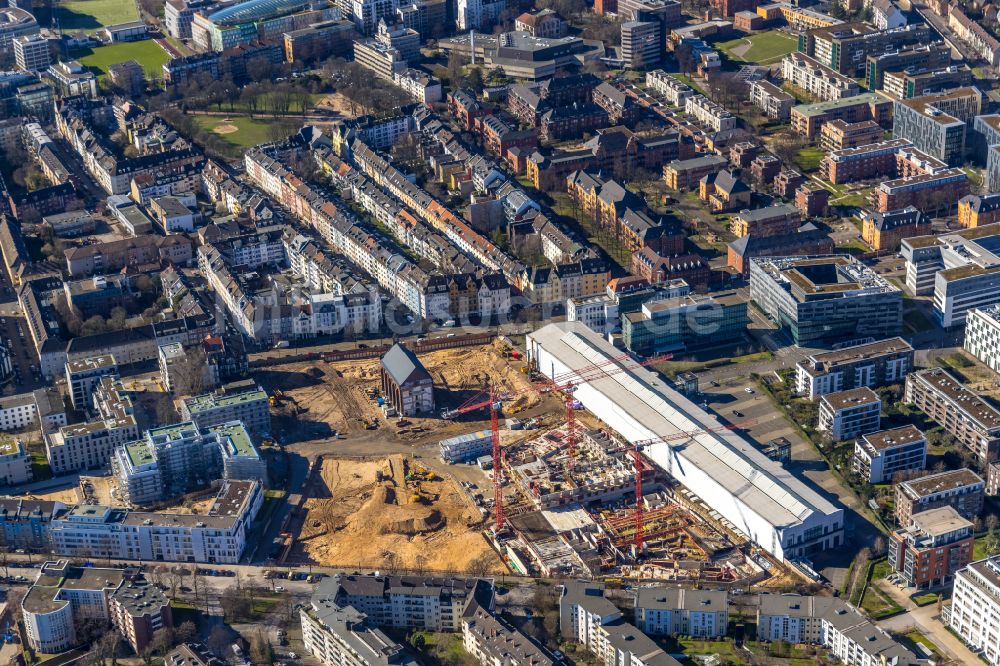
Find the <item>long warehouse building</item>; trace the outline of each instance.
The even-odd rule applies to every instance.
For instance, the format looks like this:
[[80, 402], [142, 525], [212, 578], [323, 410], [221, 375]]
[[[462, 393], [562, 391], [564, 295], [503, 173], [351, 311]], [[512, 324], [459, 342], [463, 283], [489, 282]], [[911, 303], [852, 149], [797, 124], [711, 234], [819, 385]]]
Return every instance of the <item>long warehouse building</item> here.
[[[551, 378], [566, 373], [580, 373], [585, 380], [575, 387], [574, 396], [584, 407], [630, 442], [663, 440], [644, 447], [645, 455], [753, 541], [781, 560], [794, 559], [843, 545], [845, 513], [730, 430], [705, 431], [721, 426], [717, 419], [668, 386], [653, 373], [641, 367], [622, 370], [621, 352], [580, 321], [550, 324], [526, 336], [527, 354], [541, 373]], [[696, 435], [677, 437], [681, 433], [699, 431]]]

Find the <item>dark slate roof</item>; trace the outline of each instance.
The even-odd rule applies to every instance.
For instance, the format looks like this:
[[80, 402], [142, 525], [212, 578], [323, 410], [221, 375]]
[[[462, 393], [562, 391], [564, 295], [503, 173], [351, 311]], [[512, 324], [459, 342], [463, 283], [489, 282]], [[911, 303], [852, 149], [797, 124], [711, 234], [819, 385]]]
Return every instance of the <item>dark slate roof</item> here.
[[432, 379], [417, 357], [412, 351], [397, 343], [382, 357], [381, 364], [394, 382], [400, 386], [425, 379]]

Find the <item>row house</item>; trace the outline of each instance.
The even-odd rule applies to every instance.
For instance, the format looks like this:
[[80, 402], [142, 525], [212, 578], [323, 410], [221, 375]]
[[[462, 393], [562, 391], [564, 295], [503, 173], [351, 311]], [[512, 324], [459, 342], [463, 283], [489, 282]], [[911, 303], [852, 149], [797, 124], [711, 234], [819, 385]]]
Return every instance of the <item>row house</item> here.
[[521, 264], [504, 252], [489, 240], [471, 227], [420, 187], [410, 181], [387, 161], [357, 139], [352, 146], [352, 154], [355, 164], [371, 178], [378, 186], [382, 187], [402, 202], [412, 211], [432, 227], [445, 235], [450, 242], [489, 271], [502, 272], [510, 284], [516, 285], [516, 281], [521, 272]]
[[578, 138], [599, 128], [608, 126], [610, 119], [608, 112], [596, 104], [588, 103], [576, 105], [558, 107], [545, 112], [542, 116], [539, 125], [540, 136], [547, 141], [557, 141]]
[[611, 265], [606, 259], [590, 258], [574, 262], [563, 263], [553, 267], [538, 267], [526, 268], [522, 281], [522, 293], [533, 304], [551, 303], [564, 303], [567, 299], [584, 297], [604, 292], [611, 277]]
[[587, 141], [580, 150], [562, 151], [547, 156], [535, 151], [526, 162], [526, 175], [537, 189], [550, 190], [564, 187], [567, 176], [575, 170], [598, 170], [616, 179], [624, 180], [633, 177], [636, 172], [642, 171], [656, 173], [669, 161], [694, 157], [694, 144], [676, 132], [668, 132], [650, 136], [640, 136], [621, 126], [597, 130], [596, 136]]
[[594, 103], [606, 111], [610, 122], [615, 125], [630, 125], [638, 119], [640, 109], [637, 103], [626, 93], [606, 81], [595, 87], [592, 95]]
[[706, 261], [699, 255], [691, 253], [680, 253], [673, 255], [661, 255], [652, 248], [646, 247], [637, 251], [632, 254], [629, 270], [634, 275], [645, 279], [654, 285], [681, 279], [694, 286], [707, 285], [711, 279], [711, 269]]
[[587, 105], [594, 101], [592, 96], [594, 89], [599, 85], [599, 80], [591, 74], [585, 73], [574, 75], [557, 77], [535, 84], [519, 84], [509, 87], [507, 101], [508, 109], [513, 116], [526, 125], [533, 127], [539, 126], [546, 112], [564, 107]]

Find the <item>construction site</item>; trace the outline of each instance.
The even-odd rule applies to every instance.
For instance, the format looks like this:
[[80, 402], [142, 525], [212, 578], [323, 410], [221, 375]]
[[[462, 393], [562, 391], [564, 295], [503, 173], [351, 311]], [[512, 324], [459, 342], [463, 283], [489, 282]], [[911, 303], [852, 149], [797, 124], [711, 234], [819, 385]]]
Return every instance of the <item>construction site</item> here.
[[[346, 438], [377, 430], [379, 439], [410, 443], [433, 442], [467, 431], [478, 420], [484, 423], [488, 416], [478, 411], [462, 418], [442, 419], [438, 413], [400, 419], [387, 416], [387, 403], [380, 389], [380, 360], [376, 358], [329, 362], [319, 359], [284, 364], [278, 369], [258, 373], [258, 379], [271, 396], [276, 432], [286, 433], [290, 440], [336, 435]], [[457, 407], [488, 386], [495, 386], [508, 395], [516, 395], [518, 399], [505, 405], [505, 414], [544, 417], [559, 409], [559, 403], [543, 394], [532, 384], [521, 356], [502, 341], [498, 340], [487, 344], [420, 353], [420, 361], [433, 379], [435, 401], [441, 411]]]
[[382, 569], [464, 571], [477, 562], [488, 572], [506, 571], [503, 563], [483, 536], [489, 517], [455, 481], [425, 467], [415, 460], [401, 454], [381, 458], [355, 459], [324, 457], [304, 505], [306, 513], [302, 530], [289, 556], [288, 561], [306, 560], [329, 565]]
[[737, 584], [769, 578], [768, 567], [746, 556], [747, 540], [711, 517], [711, 512], [680, 488], [672, 484], [634, 448], [603, 429], [585, 427], [586, 415], [574, 414], [573, 422], [503, 449], [504, 528], [495, 534], [513, 570], [550, 576], [565, 575], [616, 576], [662, 580]]
[[[573, 392], [586, 381], [663, 359], [636, 362], [625, 356], [548, 379], [538, 375], [511, 347], [497, 340], [489, 344], [421, 353], [412, 363], [433, 380], [434, 411], [398, 417], [381, 392], [379, 358], [329, 362], [321, 359], [284, 365], [275, 412], [289, 411], [289, 426], [323, 422], [345, 443], [324, 454], [307, 487], [300, 528], [286, 560], [341, 566], [459, 571], [485, 564], [489, 570], [548, 576], [621, 577], [679, 581], [740, 587], [780, 580], [786, 569], [775, 558], [750, 544], [740, 531], [668, 476], [641, 453], [644, 445], [626, 442], [582, 407]], [[377, 439], [382, 452], [398, 445], [400, 453], [381, 456], [348, 456]], [[415, 458], [436, 447], [441, 459]], [[470, 467], [449, 467], [459, 462], [479, 463]], [[282, 424], [274, 432], [289, 432]]]

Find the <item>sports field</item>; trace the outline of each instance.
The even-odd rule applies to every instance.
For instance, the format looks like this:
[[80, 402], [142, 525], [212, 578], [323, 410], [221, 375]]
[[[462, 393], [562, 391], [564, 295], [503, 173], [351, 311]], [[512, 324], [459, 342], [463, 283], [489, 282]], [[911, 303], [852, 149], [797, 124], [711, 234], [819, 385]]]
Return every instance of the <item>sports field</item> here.
[[114, 64], [129, 60], [134, 60], [140, 64], [146, 73], [148, 79], [163, 78], [162, 65], [171, 59], [169, 54], [153, 40], [141, 40], [143, 41], [117, 43], [77, 52], [74, 56], [85, 66], [99, 71], [101, 76], [106, 75], [109, 67]]
[[723, 51], [733, 60], [760, 64], [770, 64], [777, 61], [798, 48], [798, 39], [780, 31], [775, 30], [759, 33], [714, 45]]
[[135, 21], [139, 19], [138, 11], [134, 0], [65, 0], [59, 2], [56, 12], [62, 31], [74, 31], [95, 32], [105, 26]]
[[198, 115], [193, 117], [194, 121], [203, 128], [216, 134], [226, 142], [236, 146], [245, 147], [251, 147], [268, 141], [268, 128], [273, 124], [274, 120], [260, 120], [242, 116], [235, 116], [229, 117]]

